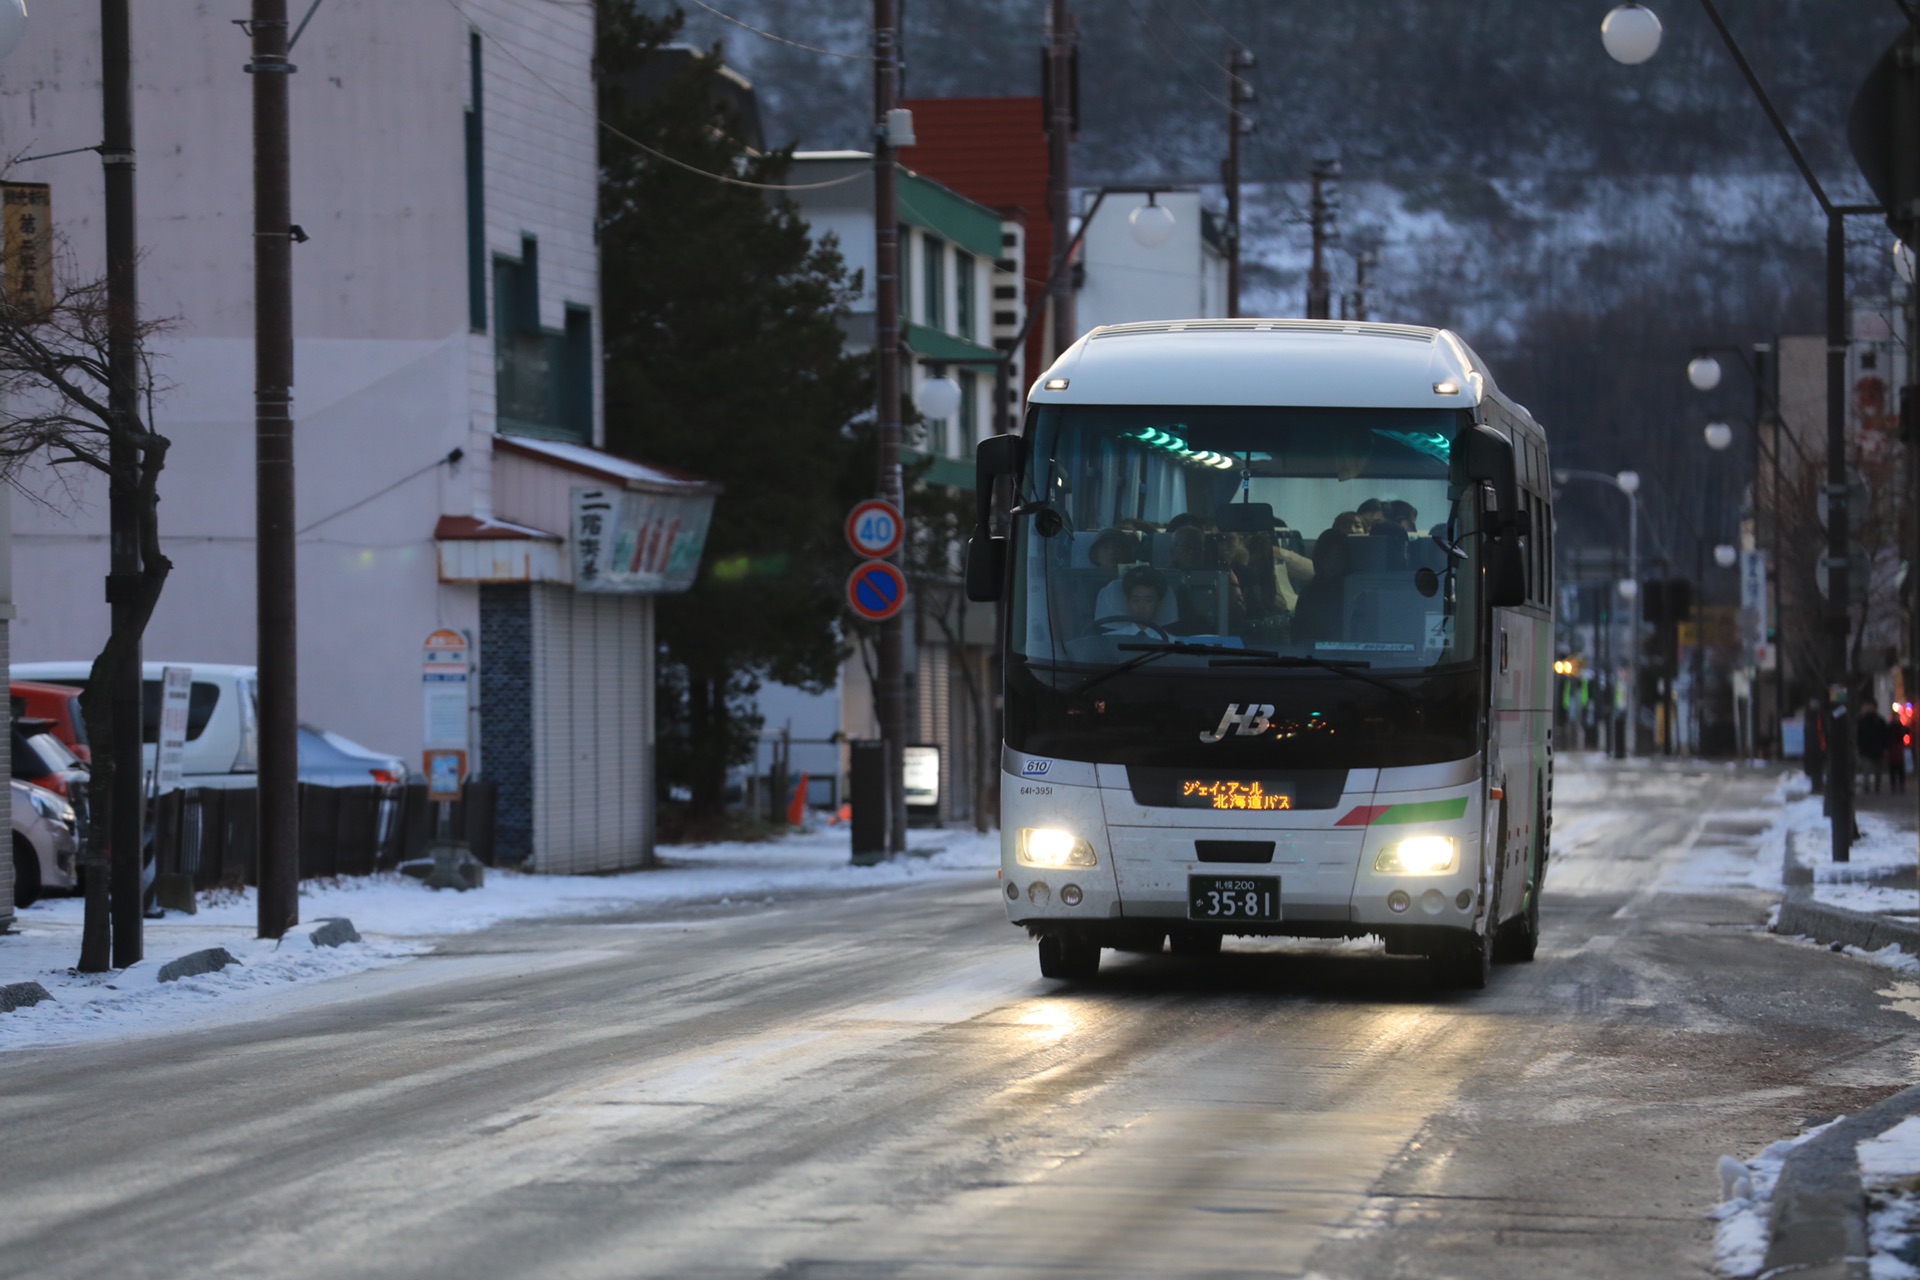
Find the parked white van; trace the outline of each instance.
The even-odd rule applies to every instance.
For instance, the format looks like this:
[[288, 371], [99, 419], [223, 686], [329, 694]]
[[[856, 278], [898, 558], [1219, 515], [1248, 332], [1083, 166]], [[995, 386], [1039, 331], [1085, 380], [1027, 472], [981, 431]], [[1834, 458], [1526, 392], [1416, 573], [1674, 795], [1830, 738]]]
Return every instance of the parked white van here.
[[[251, 788], [257, 783], [257, 672], [254, 666], [147, 662], [143, 664], [143, 754], [145, 771], [151, 772], [155, 766], [163, 668], [170, 665], [188, 666], [192, 672], [186, 743], [183, 762], [184, 784], [191, 787]], [[9, 670], [12, 678], [84, 687], [91, 673], [91, 662], [39, 662], [13, 664]]]

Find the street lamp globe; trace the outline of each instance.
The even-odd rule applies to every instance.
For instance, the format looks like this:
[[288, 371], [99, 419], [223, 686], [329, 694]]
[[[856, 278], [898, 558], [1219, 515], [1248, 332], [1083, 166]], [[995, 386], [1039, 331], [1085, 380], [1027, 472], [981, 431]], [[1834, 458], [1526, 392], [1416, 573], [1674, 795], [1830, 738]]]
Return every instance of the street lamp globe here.
[[1137, 242], [1147, 248], [1157, 248], [1165, 244], [1172, 236], [1176, 226], [1176, 217], [1168, 207], [1158, 205], [1151, 194], [1148, 204], [1137, 207], [1128, 215], [1132, 233]]
[[1703, 431], [1705, 441], [1709, 448], [1715, 451], [1724, 451], [1731, 444], [1733, 433], [1729, 424], [1719, 421], [1707, 423]]
[[923, 417], [933, 420], [944, 420], [953, 416], [960, 406], [962, 395], [960, 387], [955, 380], [942, 372], [933, 374], [920, 382], [914, 392], [914, 404]]
[[1616, 61], [1626, 65], [1636, 65], [1650, 59], [1657, 51], [1661, 42], [1662, 28], [1657, 16], [1649, 9], [1639, 3], [1627, 3], [1614, 8], [1603, 21], [1601, 29], [1603, 44], [1608, 54]]
[[1715, 547], [1714, 556], [1716, 563], [1723, 568], [1731, 568], [1738, 559], [1738, 551], [1734, 546], [1727, 544], [1720, 544]]
[[1722, 371], [1718, 360], [1711, 356], [1701, 356], [1690, 360], [1687, 366], [1688, 379], [1695, 389], [1703, 392], [1713, 390], [1721, 381]]
[[4, 59], [13, 51], [25, 33], [27, 22], [26, 0], [0, 0], [0, 59]]
[[1911, 285], [1916, 278], [1914, 251], [1902, 241], [1896, 240], [1893, 246], [1893, 253], [1897, 274], [1900, 280]]
[[1623, 470], [1616, 475], [1616, 486], [1624, 493], [1631, 495], [1636, 493], [1641, 483], [1637, 471]]
[[1637, 596], [1639, 588], [1637, 581], [1631, 578], [1619, 580], [1617, 587], [1618, 595], [1623, 599], [1631, 601]]

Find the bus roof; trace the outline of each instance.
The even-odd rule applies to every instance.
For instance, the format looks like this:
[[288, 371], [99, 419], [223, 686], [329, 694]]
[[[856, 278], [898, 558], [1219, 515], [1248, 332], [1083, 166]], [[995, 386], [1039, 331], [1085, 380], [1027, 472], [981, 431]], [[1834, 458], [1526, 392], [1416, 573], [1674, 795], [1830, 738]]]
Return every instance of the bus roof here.
[[1364, 322], [1285, 319], [1208, 319], [1147, 322], [1098, 327], [1070, 347], [1030, 388], [1030, 404], [1136, 404], [1399, 408], [1471, 408], [1496, 389], [1484, 364], [1458, 336], [1444, 329]]

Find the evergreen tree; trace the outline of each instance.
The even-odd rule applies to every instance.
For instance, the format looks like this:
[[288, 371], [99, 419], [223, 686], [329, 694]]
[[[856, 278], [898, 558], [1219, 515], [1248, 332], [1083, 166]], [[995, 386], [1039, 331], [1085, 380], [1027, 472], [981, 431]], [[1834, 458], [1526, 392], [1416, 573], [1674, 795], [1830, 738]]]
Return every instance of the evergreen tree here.
[[718, 51], [690, 60], [636, 93], [637, 75], [680, 30], [682, 14], [650, 19], [622, 0], [602, 0], [598, 8], [597, 71], [602, 119], [599, 232], [602, 257], [607, 437], [613, 451], [697, 473], [726, 486], [716, 506], [699, 577], [689, 592], [660, 599], [662, 777], [690, 786], [694, 816], [711, 818], [722, 811], [727, 768], [750, 758], [758, 726], [750, 699], [764, 677], [816, 691], [832, 684], [844, 654], [841, 591], [852, 561], [839, 529], [849, 504], [872, 489], [871, 431], [859, 422], [872, 403], [868, 361], [845, 354], [840, 320], [860, 291], [829, 235], [818, 242], [780, 192], [718, 180], [777, 185], [785, 178], [792, 149], [755, 153], [718, 87]]

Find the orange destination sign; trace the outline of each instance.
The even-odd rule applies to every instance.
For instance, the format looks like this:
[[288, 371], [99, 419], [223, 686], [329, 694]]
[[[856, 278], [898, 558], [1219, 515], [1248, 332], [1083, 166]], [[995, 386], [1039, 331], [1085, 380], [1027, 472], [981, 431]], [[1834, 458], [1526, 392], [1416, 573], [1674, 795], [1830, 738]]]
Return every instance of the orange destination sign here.
[[1291, 795], [1267, 791], [1259, 781], [1247, 782], [1228, 780], [1182, 780], [1181, 795], [1183, 799], [1202, 801], [1215, 810], [1274, 811], [1292, 809]]

